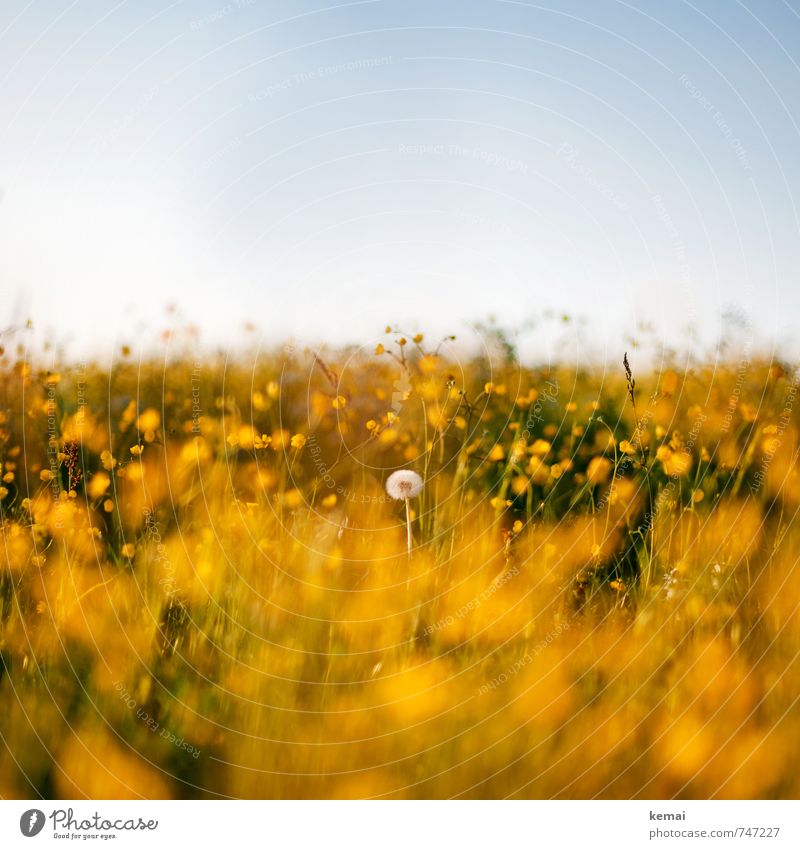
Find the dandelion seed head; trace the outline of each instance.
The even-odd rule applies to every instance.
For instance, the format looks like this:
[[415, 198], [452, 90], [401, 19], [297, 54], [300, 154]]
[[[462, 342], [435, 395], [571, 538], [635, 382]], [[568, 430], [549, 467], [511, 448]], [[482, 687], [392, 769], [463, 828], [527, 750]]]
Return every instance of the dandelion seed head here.
[[386, 490], [389, 496], [396, 500], [402, 500], [415, 497], [422, 491], [424, 484], [422, 477], [417, 473], [411, 470], [399, 470], [392, 473], [387, 480], [386, 485]]

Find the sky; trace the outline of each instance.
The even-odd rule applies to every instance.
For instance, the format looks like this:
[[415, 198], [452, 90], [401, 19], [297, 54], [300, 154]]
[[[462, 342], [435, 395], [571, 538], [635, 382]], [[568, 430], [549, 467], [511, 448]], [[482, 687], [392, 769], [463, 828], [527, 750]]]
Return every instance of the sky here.
[[[124, 342], [148, 345], [170, 320], [192, 322], [208, 343], [236, 348], [249, 321], [266, 345], [284, 341], [371, 344], [387, 323], [430, 333], [458, 333], [490, 318], [517, 330], [534, 356], [555, 343], [614, 356], [629, 335], [679, 347], [691, 331], [701, 340], [716, 340], [724, 314], [736, 313], [740, 345], [796, 346], [794, 327], [800, 306], [800, 1], [568, 0], [540, 3], [517, 0], [363, 0], [341, 4], [323, 0], [126, 0], [4, 0], [0, 17], [0, 269], [3, 328], [32, 319], [37, 333], [76, 350]], [[572, 316], [555, 329], [543, 315]]]

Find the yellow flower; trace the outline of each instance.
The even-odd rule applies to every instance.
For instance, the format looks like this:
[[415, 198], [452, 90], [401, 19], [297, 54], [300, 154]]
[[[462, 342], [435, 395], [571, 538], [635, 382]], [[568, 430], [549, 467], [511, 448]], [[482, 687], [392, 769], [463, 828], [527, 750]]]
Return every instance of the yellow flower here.
[[656, 453], [656, 459], [665, 464], [672, 456], [672, 451], [669, 447], [665, 445], [658, 446]]
[[332, 405], [334, 409], [343, 409], [346, 405], [346, 397], [339, 395], [332, 401]]
[[153, 408], [149, 408], [140, 414], [137, 420], [137, 427], [139, 431], [146, 432], [151, 432], [157, 430], [161, 421], [161, 417], [158, 411]]
[[124, 557], [129, 559], [133, 557], [135, 553], [135, 545], [131, 543], [127, 543], [120, 548], [120, 554]]
[[249, 450], [253, 448], [258, 437], [256, 433], [250, 425], [242, 424], [229, 436], [227, 441], [233, 446], [238, 446], [244, 450]]
[[275, 429], [271, 435], [271, 448], [276, 452], [284, 450], [290, 442], [290, 435], [288, 431], [284, 429]]
[[112, 470], [115, 466], [117, 462], [115, 458], [112, 456], [111, 452], [107, 450], [103, 450], [100, 455], [101, 463], [104, 469], [108, 471]]
[[377, 426], [377, 422], [373, 419], [371, 419], [366, 422], [366, 429], [371, 432], [375, 430]]
[[520, 533], [523, 527], [523, 522], [520, 520], [516, 520], [512, 527], [512, 533], [516, 534]]
[[421, 333], [417, 333], [413, 338], [413, 342], [417, 344], [421, 343], [424, 339], [424, 335]]
[[397, 441], [398, 437], [398, 431], [391, 428], [383, 430], [380, 434], [379, 439], [382, 444], [387, 445], [392, 445]]
[[418, 360], [417, 364], [421, 372], [426, 375], [431, 375], [436, 371], [439, 361], [438, 356], [434, 354], [430, 354], [422, 357]]
[[493, 392], [495, 388], [493, 383], [491, 382], [487, 382], [484, 386], [484, 391], [487, 395], [492, 393]]
[[87, 485], [87, 492], [91, 499], [99, 498], [105, 494], [111, 483], [111, 479], [107, 473], [103, 471], [97, 471], [91, 478]]
[[527, 477], [521, 476], [517, 476], [513, 478], [511, 485], [512, 492], [516, 495], [522, 495], [527, 492], [529, 485], [529, 481]]
[[307, 439], [303, 434], [298, 433], [291, 436], [291, 446], [297, 449], [302, 449], [306, 445]]
[[622, 440], [619, 444], [619, 448], [621, 452], [628, 455], [632, 455], [636, 453], [636, 448], [630, 441], [626, 440]]
[[335, 493], [331, 493], [322, 499], [321, 504], [324, 508], [331, 508], [335, 506], [337, 502], [337, 496]]
[[662, 394], [670, 396], [676, 392], [679, 384], [679, 375], [673, 370], [669, 370], [664, 372], [661, 378], [660, 387]]
[[762, 440], [761, 448], [764, 453], [768, 455], [774, 455], [780, 446], [781, 442], [780, 438], [777, 436], [771, 436]]
[[46, 482], [53, 480], [53, 475], [51, 471], [47, 469], [41, 471], [39, 476], [41, 481]]
[[375, 352], [374, 350], [375, 355], [381, 355], [385, 352], [385, 348], [383, 344], [379, 343], [378, 343], [375, 348]]
[[267, 448], [270, 444], [272, 440], [270, 436], [266, 434], [263, 434], [259, 437], [254, 437], [254, 448], [259, 449]]
[[502, 461], [505, 457], [505, 451], [501, 444], [495, 444], [491, 449], [488, 456], [488, 460], [493, 462], [497, 462]]
[[747, 403], [742, 403], [739, 407], [740, 414], [745, 422], [754, 422], [758, 416], [758, 410], [754, 405]]
[[593, 485], [600, 485], [606, 482], [612, 468], [612, 463], [605, 457], [599, 456], [592, 459], [589, 463], [586, 472], [587, 481]]
[[551, 447], [551, 443], [549, 441], [542, 439], [536, 439], [529, 450], [532, 455], [537, 456], [543, 456], [547, 454]]
[[664, 470], [667, 475], [671, 477], [680, 477], [686, 475], [691, 470], [692, 462], [691, 454], [684, 450], [672, 452], [670, 457], [666, 460], [662, 461]]
[[139, 445], [135, 445], [130, 448], [130, 452], [132, 456], [137, 457], [141, 456], [143, 452], [143, 446]]
[[299, 507], [303, 502], [303, 498], [301, 493], [298, 489], [294, 488], [286, 491], [284, 495], [284, 503], [288, 508], [293, 509]]

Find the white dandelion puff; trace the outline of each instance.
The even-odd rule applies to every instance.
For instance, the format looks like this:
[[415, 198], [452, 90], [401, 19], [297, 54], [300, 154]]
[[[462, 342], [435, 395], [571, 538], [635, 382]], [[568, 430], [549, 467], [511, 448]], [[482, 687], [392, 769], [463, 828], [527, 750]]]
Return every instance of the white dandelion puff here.
[[411, 470], [400, 470], [392, 473], [387, 480], [386, 485], [386, 491], [391, 498], [397, 500], [403, 500], [416, 497], [422, 491], [424, 484], [422, 477], [417, 473]]
[[422, 491], [424, 484], [422, 477], [417, 473], [411, 470], [399, 470], [392, 473], [386, 481], [386, 491], [392, 499], [405, 501], [407, 532], [407, 547], [409, 559], [411, 556], [413, 543], [410, 506], [409, 499], [418, 496]]

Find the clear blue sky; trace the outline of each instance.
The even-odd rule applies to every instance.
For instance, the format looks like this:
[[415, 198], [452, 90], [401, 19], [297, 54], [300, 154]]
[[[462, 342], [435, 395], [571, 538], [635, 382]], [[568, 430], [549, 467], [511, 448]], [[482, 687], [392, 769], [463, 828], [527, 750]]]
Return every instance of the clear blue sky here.
[[800, 2], [777, 0], [531, 2], [379, 0], [326, 5], [324, 0], [211, 0], [200, 2], [4, 0], [0, 22], [0, 263], [4, 324], [26, 318], [75, 345], [148, 335], [164, 324], [164, 305], [170, 301], [212, 341], [235, 343], [243, 320], [255, 321], [266, 337], [368, 342], [390, 321], [442, 333], [491, 314], [513, 325], [549, 309], [587, 317], [586, 340], [615, 351], [624, 329], [651, 321], [660, 340], [678, 341], [691, 321], [705, 338], [714, 338], [722, 312], [734, 306], [753, 324], [753, 338], [791, 342], [800, 303]]

